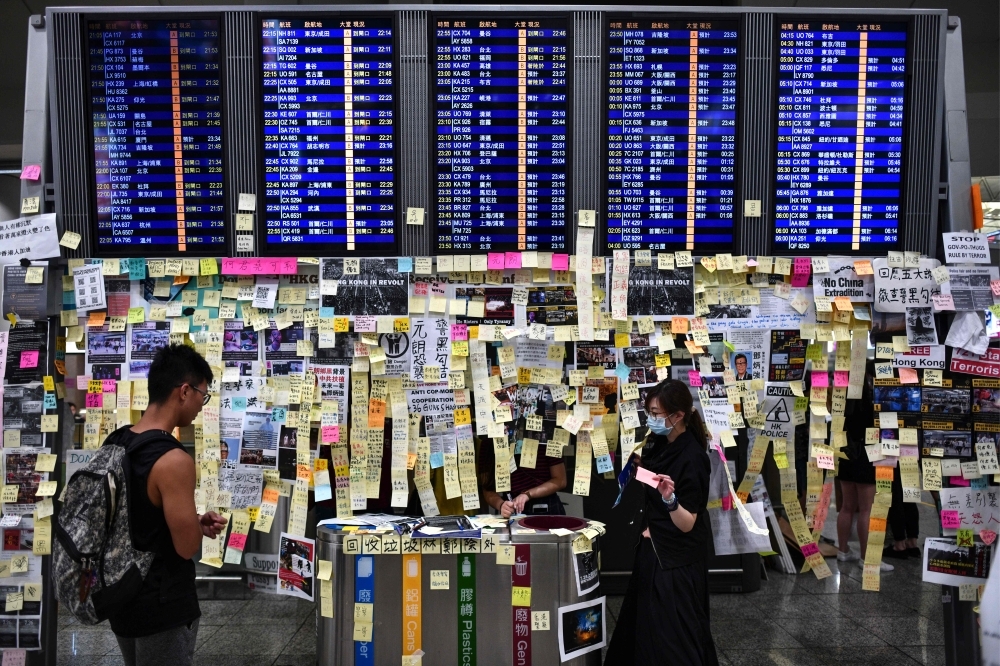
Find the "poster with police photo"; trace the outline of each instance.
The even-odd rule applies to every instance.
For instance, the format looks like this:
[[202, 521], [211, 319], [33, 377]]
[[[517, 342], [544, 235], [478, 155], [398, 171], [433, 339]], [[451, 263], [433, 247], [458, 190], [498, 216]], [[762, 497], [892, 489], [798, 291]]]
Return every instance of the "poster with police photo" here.
[[148, 321], [131, 325], [130, 350], [130, 359], [152, 361], [158, 350], [169, 345], [170, 327], [170, 322], [164, 321]]
[[321, 307], [334, 309], [335, 314], [354, 315], [391, 315], [404, 316], [408, 314], [408, 291], [406, 274], [398, 273], [398, 259], [358, 259], [359, 264], [358, 275], [344, 274], [344, 262], [349, 260], [337, 258], [323, 258], [321, 262], [320, 272], [321, 292]]
[[694, 275], [693, 268], [680, 268], [673, 270], [660, 270], [655, 266], [632, 266], [628, 278], [628, 312], [634, 316], [651, 315], [655, 317], [663, 317], [677, 315], [685, 315], [690, 316], [694, 314]]
[[87, 328], [87, 364], [120, 364], [126, 362], [127, 349], [125, 332], [109, 332], [109, 323], [105, 323], [102, 327]]
[[255, 361], [259, 359], [259, 346], [260, 332], [254, 330], [252, 326], [246, 325], [244, 321], [239, 319], [224, 321], [224, 328], [222, 356], [223, 361], [236, 361], [240, 360]]

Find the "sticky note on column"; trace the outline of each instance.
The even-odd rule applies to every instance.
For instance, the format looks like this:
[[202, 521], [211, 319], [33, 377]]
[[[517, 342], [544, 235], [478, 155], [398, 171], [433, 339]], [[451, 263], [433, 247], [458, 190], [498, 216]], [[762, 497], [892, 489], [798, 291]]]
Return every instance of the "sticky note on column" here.
[[[515, 547], [512, 545], [501, 545], [497, 548], [496, 555], [496, 564], [512, 566], [515, 564]], [[13, 486], [16, 493], [17, 486]]]
[[512, 606], [521, 607], [530, 607], [531, 603], [531, 587], [516, 586], [512, 586]]

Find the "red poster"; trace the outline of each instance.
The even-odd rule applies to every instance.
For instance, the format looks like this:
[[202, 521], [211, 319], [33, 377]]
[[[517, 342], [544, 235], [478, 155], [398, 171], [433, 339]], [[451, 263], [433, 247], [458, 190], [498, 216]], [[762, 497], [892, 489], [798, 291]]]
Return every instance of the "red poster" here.
[[[513, 614], [513, 634], [512, 638], [513, 660], [514, 666], [531, 666], [531, 607], [514, 606], [512, 610]], [[515, 549], [515, 563], [512, 569], [512, 587], [525, 587], [530, 589], [531, 583], [530, 558], [530, 544], [516, 544]]]

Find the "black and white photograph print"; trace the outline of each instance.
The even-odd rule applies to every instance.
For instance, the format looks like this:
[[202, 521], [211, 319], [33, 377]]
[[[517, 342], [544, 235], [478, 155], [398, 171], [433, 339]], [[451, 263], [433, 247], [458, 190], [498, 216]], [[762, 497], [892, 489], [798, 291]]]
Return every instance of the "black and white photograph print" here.
[[934, 319], [932, 307], [912, 307], [905, 310], [907, 343], [911, 346], [930, 345], [938, 345], [938, 339]]
[[87, 328], [87, 363], [120, 364], [126, 361], [126, 332], [108, 332], [109, 324], [105, 325], [99, 328]]
[[322, 281], [333, 281], [337, 282], [336, 295], [324, 294], [321, 298], [321, 306], [332, 307], [337, 315], [345, 314], [356, 315], [394, 315], [405, 316], [408, 312], [408, 290], [406, 274], [398, 273], [398, 259], [359, 259], [359, 273], [355, 275], [343, 275], [344, 260], [340, 258], [325, 258], [321, 260], [320, 276]]
[[170, 328], [170, 323], [165, 321], [148, 321], [138, 324], [131, 324], [131, 358], [135, 360], [152, 360], [159, 349], [165, 347], [169, 344]]
[[972, 455], [972, 436], [970, 432], [935, 430], [923, 430], [923, 447], [928, 449], [939, 448], [944, 450], [944, 457], [968, 457]]
[[628, 279], [628, 313], [637, 316], [651, 315], [653, 316], [694, 315], [694, 285], [692, 268], [680, 268], [672, 271], [660, 270], [655, 266], [643, 267], [632, 266]]
[[929, 388], [925, 387], [921, 389], [921, 412], [940, 415], [964, 415], [969, 414], [971, 409], [970, 398], [970, 391], [965, 389]]
[[603, 344], [595, 342], [579, 342], [575, 344], [575, 362], [577, 367], [588, 367], [594, 365], [603, 365], [605, 369], [612, 370], [616, 367], [618, 358], [616, 348], [612, 345]]

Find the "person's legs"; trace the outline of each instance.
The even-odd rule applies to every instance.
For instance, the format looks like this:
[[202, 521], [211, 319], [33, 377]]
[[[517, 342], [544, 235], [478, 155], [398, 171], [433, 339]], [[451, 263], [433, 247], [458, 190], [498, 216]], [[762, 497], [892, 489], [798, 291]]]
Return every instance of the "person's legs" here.
[[909, 549], [917, 549], [917, 540], [919, 533], [919, 512], [917, 504], [911, 502], [909, 503], [904, 503], [903, 508], [906, 538], [906, 547]]
[[118, 643], [126, 666], [136, 666], [136, 639], [123, 637], [116, 635], [116, 639]]
[[894, 472], [892, 487], [892, 502], [886, 518], [894, 541], [891, 547], [885, 549], [887, 557], [906, 557], [906, 528], [903, 495], [900, 472], [897, 466]]
[[876, 492], [876, 488], [875, 484], [857, 484], [858, 511], [857, 526], [859, 537], [862, 558], [864, 557], [867, 549], [870, 516]]
[[133, 662], [133, 666], [192, 666], [199, 621], [195, 620], [189, 625], [184, 625], [174, 628], [146, 637], [135, 639], [135, 658]]
[[837, 521], [838, 541], [838, 547], [841, 552], [846, 553], [850, 551], [848, 543], [852, 528], [853, 518], [858, 509], [857, 484], [850, 481], [840, 480], [842, 500], [842, 505], [838, 513]]

